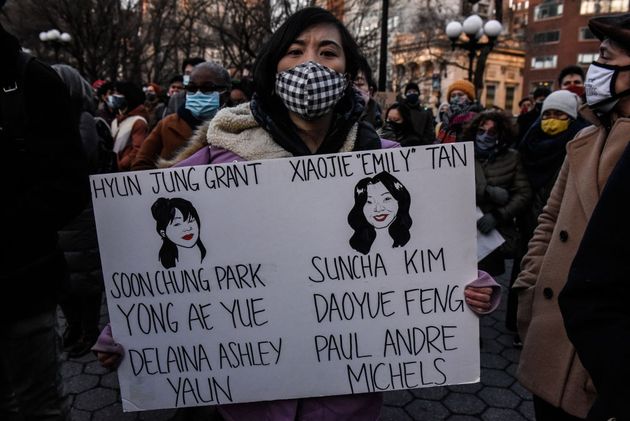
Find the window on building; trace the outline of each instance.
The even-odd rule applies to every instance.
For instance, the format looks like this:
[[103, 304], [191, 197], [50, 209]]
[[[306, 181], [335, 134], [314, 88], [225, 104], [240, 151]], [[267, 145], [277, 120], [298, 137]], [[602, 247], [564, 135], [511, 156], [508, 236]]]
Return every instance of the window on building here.
[[583, 27], [579, 29], [579, 39], [580, 41], [584, 41], [597, 40], [597, 38], [591, 31], [588, 27]]
[[537, 21], [555, 17], [562, 15], [563, 11], [563, 3], [556, 0], [544, 0], [543, 3], [535, 7], [534, 14], [534, 20]]
[[555, 68], [557, 65], [557, 55], [549, 55], [547, 56], [541, 56], [532, 58], [531, 65], [531, 69], [540, 69]]
[[629, 11], [629, 4], [628, 0], [581, 0], [580, 12], [582, 15], [589, 14], [595, 14], [614, 13], [625, 12]]
[[534, 38], [533, 41], [538, 44], [558, 42], [560, 38], [560, 32], [558, 29], [557, 31], [539, 32], [534, 34]]
[[594, 61], [598, 59], [598, 53], [582, 53], [577, 55], [577, 63], [580, 65], [589, 65]]
[[488, 108], [492, 107], [495, 103], [496, 89], [496, 85], [490, 84], [489, 83], [486, 87], [486, 99], [485, 104], [486, 108]]
[[505, 106], [505, 110], [510, 111], [512, 110], [514, 104], [514, 100], [516, 88], [515, 86], [508, 86], [507, 88], [506, 86]]

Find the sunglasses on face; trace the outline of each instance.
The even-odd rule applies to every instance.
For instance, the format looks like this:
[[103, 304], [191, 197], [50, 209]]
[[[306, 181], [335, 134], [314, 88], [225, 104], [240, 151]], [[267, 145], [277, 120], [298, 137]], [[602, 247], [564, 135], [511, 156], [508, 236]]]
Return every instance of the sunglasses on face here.
[[191, 93], [195, 93], [199, 91], [205, 94], [216, 92], [220, 94], [227, 92], [227, 87], [222, 85], [206, 84], [199, 86], [191, 82], [185, 86], [186, 91]]

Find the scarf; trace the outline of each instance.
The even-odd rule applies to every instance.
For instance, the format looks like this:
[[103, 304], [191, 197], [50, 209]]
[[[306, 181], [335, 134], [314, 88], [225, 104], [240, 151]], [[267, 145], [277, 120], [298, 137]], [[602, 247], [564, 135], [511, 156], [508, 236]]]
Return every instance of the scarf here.
[[579, 119], [571, 122], [568, 129], [554, 136], [548, 135], [541, 130], [540, 118], [535, 121], [519, 146], [519, 150], [524, 169], [527, 175], [533, 190], [537, 190], [548, 184], [557, 174], [564, 160], [566, 153], [566, 143], [574, 138], [580, 130], [589, 125], [586, 121]]
[[[290, 119], [286, 108], [277, 97], [273, 97], [269, 106], [263, 103], [255, 92], [250, 103], [250, 107], [253, 115], [258, 124], [270, 134], [276, 143], [294, 156], [304, 156], [313, 154], [300, 138], [296, 127]], [[353, 125], [359, 121], [363, 112], [364, 106], [359, 94], [351, 86], [346, 89], [343, 96], [334, 108], [331, 126], [322, 144], [314, 154], [336, 153], [341, 149]], [[354, 149], [356, 151], [380, 149], [380, 137], [369, 123], [360, 122]]]

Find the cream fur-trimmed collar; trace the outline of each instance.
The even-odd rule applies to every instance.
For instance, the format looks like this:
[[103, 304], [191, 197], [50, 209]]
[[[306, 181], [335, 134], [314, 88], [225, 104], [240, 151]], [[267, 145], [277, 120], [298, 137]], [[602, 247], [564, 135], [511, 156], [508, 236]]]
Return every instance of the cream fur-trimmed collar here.
[[[160, 168], [167, 168], [191, 156], [205, 146], [210, 145], [228, 150], [248, 161], [255, 160], [291, 157], [292, 155], [275, 142], [267, 131], [260, 126], [252, 115], [249, 102], [235, 107], [221, 109], [212, 120], [203, 124], [193, 135], [186, 145], [172, 160], [159, 162]], [[358, 130], [358, 123], [355, 123], [350, 130], [344, 143], [339, 152], [348, 152], [353, 151]], [[206, 131], [204, 135], [204, 126]]]

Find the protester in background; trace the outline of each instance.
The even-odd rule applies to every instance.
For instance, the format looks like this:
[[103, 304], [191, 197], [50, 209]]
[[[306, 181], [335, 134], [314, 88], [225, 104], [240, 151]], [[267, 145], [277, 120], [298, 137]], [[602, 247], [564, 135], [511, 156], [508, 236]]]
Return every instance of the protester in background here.
[[[527, 253], [522, 262], [522, 270], [514, 285], [519, 295], [518, 328], [523, 344], [517, 376], [522, 385], [533, 393], [536, 419], [540, 421], [585, 419], [596, 397], [596, 390], [567, 336], [556, 297], [564, 286], [569, 275], [569, 270], [591, 215], [609, 176], [627, 145], [630, 128], [630, 54], [626, 48], [630, 43], [630, 14], [591, 18], [589, 22], [589, 29], [601, 40], [599, 57], [588, 69], [585, 85], [589, 107], [581, 107], [580, 113], [595, 125], [582, 130], [567, 146], [566, 157], [548, 201], [541, 214]], [[603, 344], [601, 350], [604, 359], [607, 345]]]
[[[182, 76], [183, 86], [185, 87], [190, 80], [190, 75], [194, 67], [195, 66], [205, 61], [203, 58], [197, 57], [192, 58], [188, 58], [183, 61], [181, 69], [182, 71]], [[164, 109], [163, 117], [166, 117], [168, 115], [176, 113], [179, 108], [185, 101], [185, 92], [181, 91], [171, 96], [170, 96], [168, 104], [165, 110]]]
[[101, 86], [107, 82], [106, 80], [102, 79], [98, 79], [94, 81], [91, 86], [92, 86], [93, 90], [93, 94], [96, 95], [98, 90]]
[[520, 155], [516, 150], [508, 148], [515, 133], [512, 124], [507, 115], [498, 111], [485, 111], [475, 116], [463, 133], [463, 141], [474, 141], [475, 164], [476, 204], [484, 214], [477, 222], [477, 228], [482, 234], [486, 234], [496, 228], [503, 237], [506, 243], [479, 262], [478, 267], [494, 276], [505, 272], [504, 260], [512, 257], [518, 240], [518, 233], [513, 219], [526, 210], [531, 200], [531, 190], [522, 166]]
[[87, 160], [88, 169], [92, 174], [98, 165], [98, 159], [99, 137], [96, 128], [94, 117], [95, 109], [95, 99], [93, 93], [93, 89], [90, 85], [80, 74], [77, 70], [70, 66], [62, 64], [57, 64], [52, 66], [64, 83], [70, 95], [71, 107], [70, 111], [77, 120], [84, 153]]
[[437, 118], [435, 122], [435, 131], [436, 139], [442, 125], [445, 123], [448, 123], [448, 119], [449, 103], [447, 102], [442, 102], [438, 108]]
[[231, 81], [231, 89], [229, 92], [229, 97], [227, 102], [227, 106], [233, 107], [250, 101], [253, 92], [251, 86], [250, 81], [246, 79], [236, 80], [237, 79]]
[[[567, 90], [554, 91], [543, 102], [541, 119], [536, 121], [525, 136], [519, 147], [524, 169], [532, 189], [533, 195], [532, 205], [521, 215], [517, 219], [520, 235], [520, 239], [514, 261], [510, 283], [511, 287], [520, 271], [521, 260], [527, 251], [527, 246], [537, 225], [537, 221], [548, 199], [566, 155], [566, 145], [582, 129], [590, 124], [578, 118], [579, 97]], [[515, 291], [511, 291], [508, 295], [508, 303], [506, 319], [506, 324], [509, 329], [516, 333], [517, 296]], [[514, 342], [517, 346], [521, 345], [521, 340], [517, 335]]]
[[[356, 79], [359, 49], [349, 32], [338, 19], [324, 9], [309, 7], [296, 12], [275, 32], [257, 57], [254, 73], [255, 93], [251, 103], [221, 110], [211, 122], [205, 137], [193, 139], [175, 160], [180, 166], [210, 164], [259, 159], [269, 159], [349, 151], [364, 151], [396, 146], [391, 142], [381, 140], [371, 125], [360, 120], [364, 106], [348, 81]], [[319, 419], [331, 421], [353, 419], [367, 421], [379, 419], [383, 395], [376, 393], [292, 399], [217, 406], [225, 420], [298, 420]], [[490, 299], [498, 294], [486, 273], [477, 281], [485, 287], [478, 288], [468, 287], [465, 292], [466, 301], [475, 311], [488, 312], [497, 302]], [[109, 366], [116, 365], [120, 359], [120, 346], [116, 347], [110, 329], [105, 329], [94, 349], [99, 352], [99, 360]], [[309, 96], [307, 101], [296, 101], [319, 84], [323, 80], [327, 81], [324, 98]]]
[[558, 83], [559, 89], [569, 89], [569, 87], [584, 87], [584, 78], [585, 76], [582, 67], [575, 65], [571, 65], [562, 69], [559, 74], [558, 79]]
[[435, 133], [433, 123], [434, 119], [431, 111], [428, 110], [423, 107], [420, 102], [420, 91], [419, 86], [415, 83], [408, 83], [404, 89], [404, 97], [399, 100], [400, 104], [407, 107], [409, 110], [410, 121], [413, 129], [416, 135], [420, 140], [420, 144], [425, 145], [435, 143]]
[[183, 77], [184, 76], [179, 75], [175, 75], [169, 82], [169, 88], [167, 92], [167, 97], [169, 98], [176, 94], [176, 93], [180, 92], [184, 90]]
[[[98, 325], [100, 314], [103, 283], [94, 216], [91, 202], [82, 212], [59, 232], [59, 247], [63, 250], [69, 273], [62, 286], [60, 304], [67, 323], [63, 338], [64, 349], [72, 359], [87, 354], [99, 333]], [[87, 159], [90, 174], [98, 173], [100, 163], [99, 154], [101, 141], [97, 132], [93, 114], [95, 108], [93, 92], [89, 84], [76, 69], [66, 65], [54, 65], [53, 67], [69, 89], [72, 113], [77, 116], [83, 148]]]
[[374, 81], [372, 71], [366, 58], [361, 56], [359, 64], [359, 70], [354, 81], [354, 86], [358, 91], [364, 101], [365, 107], [363, 116], [363, 120], [369, 123], [376, 129], [380, 129], [383, 125], [382, 110], [380, 105], [374, 99], [374, 95], [376, 91], [376, 82]]
[[520, 143], [527, 132], [537, 119], [539, 118], [544, 100], [551, 92], [547, 87], [539, 87], [534, 90], [533, 96], [534, 102], [534, 107], [529, 111], [523, 114], [521, 114], [517, 117], [518, 133], [518, 140], [517, 145]]
[[449, 143], [463, 140], [462, 139], [464, 128], [477, 114], [481, 109], [479, 105], [475, 102], [476, 98], [475, 89], [474, 85], [470, 82], [465, 80], [459, 80], [454, 82], [448, 87], [447, 94], [449, 105], [446, 122], [442, 122], [438, 130], [437, 141], [440, 143]]
[[106, 82], [99, 87], [96, 94], [98, 101], [96, 113], [96, 117], [101, 118], [110, 128], [112, 122], [115, 118], [116, 114], [109, 108], [108, 103], [108, 98], [112, 93], [114, 89], [114, 84], [111, 82]]
[[148, 116], [144, 106], [145, 96], [141, 88], [130, 82], [117, 82], [113, 93], [108, 97], [108, 104], [109, 108], [116, 112], [116, 118], [112, 123], [111, 132], [114, 139], [113, 151], [117, 154], [118, 160], [117, 164], [120, 171], [127, 171], [131, 169], [131, 166], [141, 145], [148, 133]]
[[162, 118], [165, 107], [161, 97], [162, 93], [162, 89], [157, 83], [150, 83], [144, 88], [145, 96], [145, 101], [144, 103], [145, 109], [149, 117], [148, 124], [148, 132], [151, 132]]
[[530, 97], [528, 96], [521, 99], [518, 104], [520, 109], [519, 114], [520, 115], [526, 114], [528, 112], [533, 109], [534, 105], [534, 100]]
[[385, 114], [386, 124], [380, 132], [381, 137], [386, 139], [393, 140], [401, 144], [401, 146], [410, 146], [421, 145], [421, 140], [416, 134], [411, 124], [409, 110], [408, 108], [396, 102], [389, 107]]
[[[76, 116], [72, 107], [67, 87], [50, 67], [23, 53], [17, 40], [0, 25], [0, 85], [6, 89], [0, 89], [0, 141], [7, 158], [0, 168], [0, 178], [3, 203], [0, 209], [5, 246], [0, 254], [0, 283], [2, 287], [0, 310], [0, 418], [4, 419], [57, 421], [64, 418], [58, 386], [60, 377], [56, 310], [58, 289], [67, 272], [62, 252], [57, 246], [57, 232], [82, 210], [89, 197], [86, 161], [83, 155]], [[0, 0], [0, 9], [5, 2]]]
[[209, 62], [204, 62], [195, 66], [192, 72], [190, 81], [186, 88], [186, 100], [177, 113], [165, 117], [147, 137], [140, 148], [132, 165], [132, 170], [143, 170], [156, 168], [158, 159], [172, 159], [177, 151], [184, 145], [196, 129], [205, 134], [209, 122], [228, 98], [230, 87], [230, 78], [227, 70], [217, 63]]

